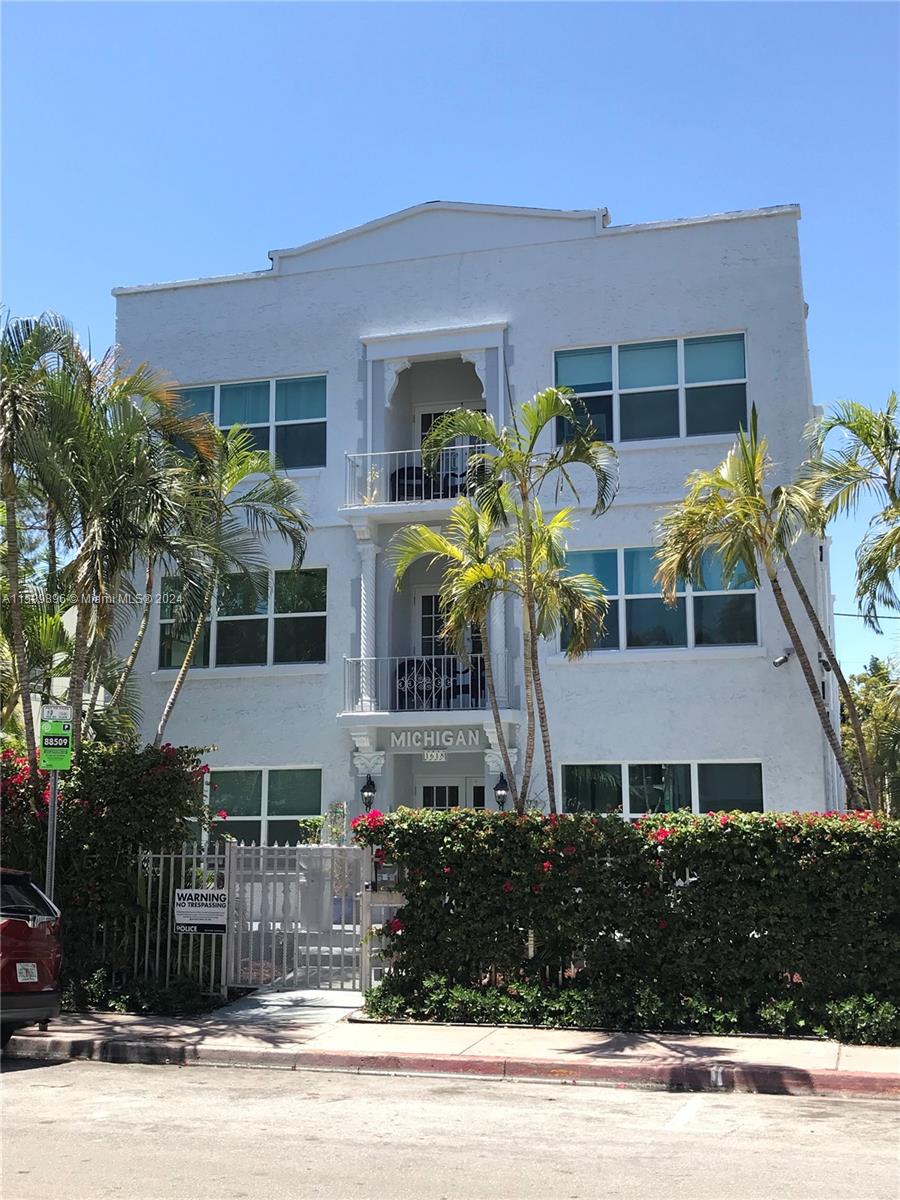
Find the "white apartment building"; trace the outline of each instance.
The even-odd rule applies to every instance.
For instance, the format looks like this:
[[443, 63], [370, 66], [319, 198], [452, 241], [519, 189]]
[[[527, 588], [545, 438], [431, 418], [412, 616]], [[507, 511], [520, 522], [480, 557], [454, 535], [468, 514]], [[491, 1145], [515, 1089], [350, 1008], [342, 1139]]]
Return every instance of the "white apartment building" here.
[[[424, 473], [418, 447], [436, 415], [459, 406], [485, 409], [502, 425], [514, 407], [553, 381], [573, 387], [620, 458], [620, 491], [608, 513], [594, 519], [586, 486], [570, 541], [573, 569], [594, 571], [611, 596], [607, 633], [594, 652], [571, 664], [558, 644], [541, 645], [559, 796], [565, 806], [634, 815], [657, 806], [781, 810], [830, 808], [838, 804], [835, 771], [795, 658], [773, 668], [789, 643], [770, 593], [747, 587], [724, 591], [711, 564], [706, 592], [686, 588], [675, 609], [665, 608], [653, 584], [652, 543], [660, 508], [680, 496], [689, 471], [719, 463], [754, 403], [778, 470], [787, 477], [803, 456], [802, 430], [813, 415], [798, 242], [796, 205], [637, 225], [611, 225], [607, 210], [564, 211], [432, 201], [316, 242], [270, 253], [270, 268], [241, 275], [117, 289], [117, 338], [129, 362], [147, 362], [176, 379], [190, 405], [219, 425], [246, 424], [299, 484], [313, 527], [303, 571], [293, 574], [287, 545], [272, 540], [268, 604], [222, 585], [206, 636], [166, 733], [172, 742], [218, 747], [209, 757], [230, 833], [260, 842], [292, 839], [296, 819], [342, 799], [359, 812], [361, 786], [369, 775], [377, 787], [376, 807], [493, 805], [500, 765], [477, 640], [466, 663], [452, 657], [441, 639], [438, 571], [420, 562], [397, 588], [383, 552], [394, 532], [411, 521], [441, 526], [461, 489], [468, 447], [447, 450], [437, 473]], [[518, 616], [511, 600], [491, 612], [492, 647], [505, 729], [521, 760], [524, 730]], [[184, 649], [159, 605], [137, 664], [148, 737], [152, 734]], [[798, 567], [827, 627], [832, 623], [826, 546], [810, 539], [797, 548]], [[836, 710], [830, 676], [820, 671], [823, 692]]]

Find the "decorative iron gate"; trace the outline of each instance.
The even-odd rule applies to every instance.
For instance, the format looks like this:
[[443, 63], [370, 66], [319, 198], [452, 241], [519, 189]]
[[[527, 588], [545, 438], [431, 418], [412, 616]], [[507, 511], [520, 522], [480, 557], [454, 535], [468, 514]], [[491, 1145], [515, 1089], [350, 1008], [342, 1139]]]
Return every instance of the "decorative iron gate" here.
[[249, 846], [232, 843], [227, 846], [229, 899], [225, 954], [228, 986], [240, 987], [325, 988], [360, 990], [369, 982], [362, 948], [364, 887], [370, 872], [370, 851], [359, 847], [317, 845], [279, 846]]

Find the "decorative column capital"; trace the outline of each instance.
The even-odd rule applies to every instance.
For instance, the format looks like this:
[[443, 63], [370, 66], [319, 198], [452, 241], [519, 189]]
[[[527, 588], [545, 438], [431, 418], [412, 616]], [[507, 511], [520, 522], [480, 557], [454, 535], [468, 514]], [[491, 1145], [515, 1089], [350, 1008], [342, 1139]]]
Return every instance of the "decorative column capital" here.
[[396, 387], [399, 375], [410, 366], [410, 360], [405, 358], [383, 359], [384, 381], [384, 403], [386, 408], [390, 408], [393, 393]]
[[477, 350], [465, 350], [461, 352], [461, 357], [464, 362], [468, 362], [472, 364], [482, 384], [483, 388], [486, 384], [486, 349], [479, 349]]
[[[505, 769], [500, 751], [497, 749], [488, 749], [484, 751], [486, 773], [493, 774], [501, 774]], [[508, 748], [509, 761], [512, 768], [515, 769], [519, 751], [515, 748]]]
[[368, 775], [375, 777], [381, 777], [386, 755], [386, 751], [371, 751], [365, 753], [359, 752], [353, 753], [353, 763], [358, 777], [364, 778]]

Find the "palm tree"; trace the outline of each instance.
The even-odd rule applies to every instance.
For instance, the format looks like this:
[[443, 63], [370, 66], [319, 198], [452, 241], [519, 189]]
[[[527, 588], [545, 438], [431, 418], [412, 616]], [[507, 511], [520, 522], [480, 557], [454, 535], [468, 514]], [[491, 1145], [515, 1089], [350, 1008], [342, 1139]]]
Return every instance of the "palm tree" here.
[[235, 425], [226, 433], [210, 427], [211, 453], [208, 458], [197, 458], [191, 467], [190, 502], [185, 509], [184, 537], [195, 541], [206, 574], [203, 590], [183, 587], [184, 597], [177, 613], [177, 622], [192, 629], [184, 658], [162, 712], [154, 743], [160, 746], [168, 720], [181, 691], [210, 611], [217, 582], [224, 573], [240, 574], [256, 587], [259, 575], [268, 568], [263, 538], [274, 533], [291, 545], [294, 570], [300, 567], [304, 558], [309, 530], [308, 518], [300, 505], [296, 485], [279, 471], [277, 463], [268, 452], [255, 450], [250, 432]]
[[[524, 812], [528, 794], [517, 788], [500, 715], [492, 666], [489, 633], [490, 602], [509, 594], [524, 598], [525, 574], [521, 564], [524, 550], [520, 534], [521, 520], [515, 520], [513, 532], [497, 543], [492, 519], [463, 496], [451, 511], [446, 535], [423, 525], [411, 525], [397, 532], [387, 547], [387, 560], [393, 565], [398, 589], [409, 566], [422, 557], [445, 565], [440, 592], [444, 617], [443, 634], [464, 658], [466, 633], [474, 624], [478, 629], [484, 650], [486, 686], [505, 774], [516, 811]], [[586, 652], [602, 629], [607, 604], [601, 585], [593, 576], [567, 574], [564, 532], [571, 527], [571, 509], [561, 510], [547, 522], [536, 500], [530, 522], [532, 533], [532, 592], [535, 609], [535, 636], [552, 637], [564, 624], [570, 634], [566, 652], [571, 659]], [[549, 737], [544, 747], [550, 812], [557, 812]], [[518, 503], [510, 494], [503, 499], [508, 512], [514, 512]]]
[[[873, 499], [879, 508], [870, 522], [867, 534], [857, 551], [857, 600], [868, 624], [880, 631], [877, 612], [879, 606], [900, 610], [900, 595], [897, 590], [900, 577], [900, 430], [896, 392], [892, 392], [883, 411], [875, 411], [856, 401], [842, 401], [828, 414], [813, 422], [809, 429], [814, 457], [805, 469], [804, 476], [816, 489], [826, 508], [826, 517], [855, 512], [864, 499]], [[826, 440], [835, 431], [844, 434], [842, 443], [827, 448]]]
[[71, 555], [57, 576], [74, 598], [75, 623], [68, 700], [73, 709], [73, 747], [77, 752], [83, 732], [84, 698], [91, 652], [111, 636], [117, 593], [133, 593], [129, 578], [138, 548], [145, 544], [148, 528], [173, 527], [182, 515], [173, 495], [171, 463], [155, 451], [170, 421], [172, 401], [166, 382], [144, 365], [131, 372], [119, 365], [114, 348], [95, 361], [76, 344], [62, 363], [46, 380], [44, 420], [23, 434], [32, 476], [54, 512], [63, 547]]
[[[434, 423], [423, 442], [423, 467], [430, 472], [436, 468], [441, 450], [458, 438], [470, 438], [478, 448], [468, 458], [467, 489], [478, 505], [498, 527], [516, 523], [522, 551], [522, 624], [526, 742], [520, 796], [528, 797], [535, 746], [535, 703], [546, 758], [549, 748], [549, 730], [538, 655], [537, 614], [533, 582], [534, 502], [547, 482], [553, 480], [557, 497], [564, 482], [578, 500], [578, 492], [572, 477], [573, 466], [590, 470], [595, 496], [591, 511], [594, 517], [609, 508], [618, 489], [617, 456], [611, 447], [596, 438], [592, 425], [570, 389], [547, 388], [511, 413], [511, 424], [498, 430], [491, 415], [461, 408], [445, 414]], [[549, 451], [541, 449], [550, 428], [559, 421], [570, 430], [570, 438]]]
[[687, 496], [667, 510], [659, 521], [660, 543], [657, 552], [659, 567], [656, 576], [667, 602], [674, 603], [680, 579], [703, 585], [703, 554], [711, 550], [719, 556], [725, 586], [744, 574], [760, 587], [761, 573], [767, 578], [823, 730], [847, 786], [848, 799], [858, 796], [854, 778], [832, 725], [808, 655], [783, 592], [778, 571], [799, 536], [817, 521], [817, 501], [807, 488], [781, 485], [768, 489], [767, 480], [773, 468], [765, 439], [759, 438], [755, 405], [751, 414], [750, 433], [740, 430], [737, 442], [722, 463], [712, 471], [695, 470], [687, 477]]
[[440, 594], [445, 623], [443, 634], [461, 656], [465, 658], [465, 636], [474, 625], [480, 634], [484, 661], [485, 681], [499, 749], [514, 806], [519, 810], [519, 795], [500, 712], [493, 669], [489, 614], [491, 603], [510, 591], [510, 574], [507, 547], [502, 544], [491, 547], [494, 531], [491, 519], [463, 496], [450, 513], [446, 535], [421, 524], [408, 525], [393, 536], [386, 550], [386, 558], [393, 568], [398, 590], [409, 567], [420, 558], [429, 557], [432, 563], [442, 563], [444, 567]]
[[18, 500], [23, 471], [21, 442], [24, 434], [42, 419], [44, 391], [49, 368], [72, 344], [72, 331], [65, 321], [55, 313], [45, 313], [39, 317], [11, 319], [7, 312], [3, 317], [0, 339], [0, 480], [5, 517], [6, 569], [9, 585], [8, 598], [12, 656], [20, 686], [23, 731], [33, 779], [37, 777], [37, 757], [30, 689], [24, 684], [29, 677], [23, 622], [23, 597], [21, 593]]

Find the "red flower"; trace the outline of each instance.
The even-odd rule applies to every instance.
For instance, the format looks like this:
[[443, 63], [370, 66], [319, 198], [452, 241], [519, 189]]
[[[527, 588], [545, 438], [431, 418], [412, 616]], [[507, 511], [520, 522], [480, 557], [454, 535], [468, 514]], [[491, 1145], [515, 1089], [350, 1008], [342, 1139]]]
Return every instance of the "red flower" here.
[[661, 918], [658, 922], [658, 927], [661, 929], [665, 929], [667, 926], [667, 921]]
[[670, 829], [663, 827], [655, 831], [654, 839], [656, 843], [661, 843], [671, 836], [673, 831]]
[[531, 889], [534, 894], [539, 894], [541, 891], [541, 885], [536, 883], [531, 885]]
[[728, 825], [729, 818], [727, 813], [722, 813], [719, 819], [720, 826], [724, 828]]
[[404, 922], [395, 916], [386, 922], [386, 929], [392, 934], [398, 934], [403, 932], [405, 928]]
[[223, 820], [227, 820], [228, 814], [225, 809], [219, 809], [216, 815], [218, 819]]
[[576, 847], [572, 844], [568, 844], [563, 847], [563, 854], [567, 856], [573, 856], [576, 852]]
[[452, 870], [450, 866], [444, 866], [442, 869], [442, 873], [445, 875], [450, 875]]
[[385, 852], [383, 848], [380, 847], [375, 850], [374, 855], [374, 861], [380, 865], [384, 863], [385, 859]]
[[507, 880], [502, 886], [502, 890], [507, 894], [513, 892], [513, 885], [511, 881]]
[[552, 863], [548, 860], [544, 860], [541, 865], [541, 868], [545, 873], [550, 872], [552, 868]]

